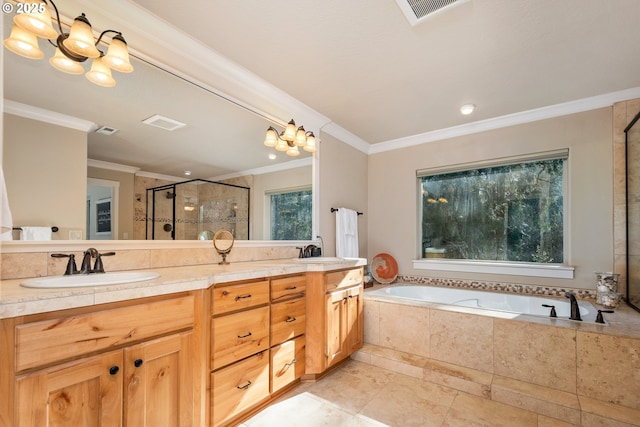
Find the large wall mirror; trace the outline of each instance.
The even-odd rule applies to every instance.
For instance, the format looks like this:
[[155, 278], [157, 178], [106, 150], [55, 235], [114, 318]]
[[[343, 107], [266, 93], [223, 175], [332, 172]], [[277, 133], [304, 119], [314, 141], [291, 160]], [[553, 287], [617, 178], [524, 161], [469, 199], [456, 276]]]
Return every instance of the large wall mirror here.
[[[312, 154], [302, 151], [299, 157], [291, 157], [263, 145], [266, 130], [270, 125], [282, 130], [282, 124], [253, 109], [183, 76], [178, 76], [158, 65], [132, 57], [134, 72], [130, 74], [113, 73], [117, 84], [112, 88], [97, 87], [81, 75], [63, 74], [49, 65], [48, 60], [54, 53], [54, 47], [41, 41], [40, 46], [46, 57], [41, 60], [26, 59], [7, 51], [3, 52], [4, 105], [3, 166], [14, 226], [55, 226], [59, 229], [53, 240], [76, 239], [82, 229], [82, 239], [146, 239], [147, 189], [194, 179], [223, 182], [250, 188], [248, 238], [254, 240], [270, 240], [273, 218], [270, 204], [276, 194], [311, 192], [313, 187]], [[11, 16], [6, 14], [3, 18], [3, 39], [7, 37], [12, 25]], [[179, 201], [184, 204], [199, 203], [192, 195]], [[113, 226], [101, 223], [109, 214]], [[101, 183], [112, 193], [104, 194]]]

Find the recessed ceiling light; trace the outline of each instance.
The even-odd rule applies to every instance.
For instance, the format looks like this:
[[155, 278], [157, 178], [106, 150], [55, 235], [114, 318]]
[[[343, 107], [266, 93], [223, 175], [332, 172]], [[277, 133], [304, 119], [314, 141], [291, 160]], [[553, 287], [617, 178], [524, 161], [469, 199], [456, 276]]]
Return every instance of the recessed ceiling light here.
[[275, 160], [277, 157], [278, 156], [274, 153], [270, 153], [268, 156], [269, 159], [271, 160]]
[[190, 170], [186, 170], [185, 172], [184, 170], [184, 174], [185, 176], [189, 176], [191, 175], [191, 171]]
[[461, 105], [460, 111], [463, 115], [467, 115], [471, 114], [474, 110], [475, 109], [475, 105], [473, 104], [466, 104], [462, 106]]

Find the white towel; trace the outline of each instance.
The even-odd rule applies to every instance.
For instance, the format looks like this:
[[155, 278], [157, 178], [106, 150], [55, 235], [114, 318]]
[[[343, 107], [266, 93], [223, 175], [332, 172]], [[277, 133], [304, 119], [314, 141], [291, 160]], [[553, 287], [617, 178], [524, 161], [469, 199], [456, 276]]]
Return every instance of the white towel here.
[[336, 214], [336, 256], [344, 258], [355, 258], [359, 257], [358, 229], [357, 216], [357, 212], [353, 210], [345, 208], [339, 208]]
[[21, 240], [39, 240], [37, 241], [46, 240], [51, 240], [52, 235], [52, 231], [51, 227], [34, 227], [30, 226], [28, 227], [22, 226]]

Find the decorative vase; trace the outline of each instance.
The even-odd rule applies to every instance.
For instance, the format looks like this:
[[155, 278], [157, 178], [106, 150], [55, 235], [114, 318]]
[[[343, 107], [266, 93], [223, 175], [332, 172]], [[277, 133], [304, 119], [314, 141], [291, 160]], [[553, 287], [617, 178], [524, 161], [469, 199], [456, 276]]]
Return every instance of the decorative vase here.
[[619, 274], [610, 272], [596, 272], [596, 303], [610, 308], [614, 308], [618, 306], [622, 295], [616, 291], [618, 291], [618, 286]]

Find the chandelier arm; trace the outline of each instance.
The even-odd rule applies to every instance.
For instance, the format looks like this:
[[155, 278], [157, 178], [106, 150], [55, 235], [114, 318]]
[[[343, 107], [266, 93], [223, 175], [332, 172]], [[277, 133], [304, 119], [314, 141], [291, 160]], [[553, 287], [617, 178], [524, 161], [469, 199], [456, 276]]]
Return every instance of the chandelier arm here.
[[[56, 19], [61, 35], [63, 32], [63, 28], [62, 30], [61, 22], [58, 9], [54, 2], [51, 0], [42, 0], [46, 3], [50, 3], [53, 7], [56, 15]], [[58, 46], [54, 44], [54, 46], [56, 46], [57, 47]]]
[[112, 30], [106, 30], [102, 32], [99, 37], [95, 43], [96, 48], [100, 42], [105, 34], [110, 32], [115, 33], [121, 36], [122, 36], [122, 33], [120, 31]]

